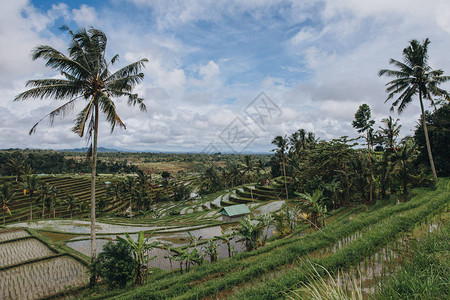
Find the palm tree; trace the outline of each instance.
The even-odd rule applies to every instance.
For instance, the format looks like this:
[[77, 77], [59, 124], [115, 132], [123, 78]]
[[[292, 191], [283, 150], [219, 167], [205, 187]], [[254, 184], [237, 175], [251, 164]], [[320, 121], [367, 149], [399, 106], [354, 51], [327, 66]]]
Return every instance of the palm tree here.
[[[104, 113], [112, 131], [117, 126], [127, 128], [116, 112], [116, 107], [113, 101], [113, 97], [128, 96], [128, 105], [138, 105], [142, 111], [146, 110], [143, 99], [132, 93], [133, 87], [143, 80], [144, 76], [141, 70], [147, 60], [143, 59], [126, 66], [111, 74], [110, 67], [118, 60], [118, 55], [113, 56], [109, 62], [106, 58], [107, 37], [102, 31], [92, 28], [88, 30], [81, 28], [75, 34], [67, 27], [63, 28], [68, 31], [71, 38], [67, 56], [61, 52], [49, 46], [42, 45], [35, 48], [32, 55], [33, 60], [40, 58], [46, 60], [46, 66], [59, 71], [64, 79], [41, 79], [28, 81], [26, 85], [30, 89], [16, 96], [15, 100], [52, 98], [56, 100], [68, 99], [66, 103], [51, 112], [34, 125], [29, 133], [34, 133], [38, 124], [47, 117], [53, 122], [55, 116], [64, 116], [73, 109], [75, 104], [83, 99], [88, 103], [81, 111], [75, 121], [75, 125], [72, 130], [82, 138], [86, 133], [88, 140], [91, 142], [87, 156], [92, 156], [91, 200], [91, 258], [93, 263], [96, 257], [95, 234], [95, 193], [97, 150], [99, 120], [100, 112]], [[95, 284], [93, 276], [90, 284]]]
[[284, 179], [286, 198], [288, 199], [287, 181], [286, 177], [285, 162], [285, 152], [287, 148], [287, 141], [286, 137], [278, 136], [273, 139], [272, 144], [273, 144], [278, 148], [271, 151], [276, 151], [280, 154], [281, 158], [282, 161], [281, 161], [283, 169]]
[[26, 195], [28, 193], [30, 196], [30, 222], [32, 219], [33, 211], [32, 213], [33, 198], [34, 194], [38, 191], [39, 183], [39, 181], [36, 175], [30, 175], [32, 176], [28, 176], [25, 178], [25, 182], [23, 184], [24, 191], [24, 195]]
[[42, 219], [46, 218], [45, 217], [45, 206], [48, 196], [48, 195], [50, 192], [50, 188], [45, 182], [41, 182], [39, 189], [39, 196], [38, 201], [42, 201]]
[[355, 119], [352, 123], [352, 126], [356, 129], [358, 133], [362, 133], [366, 132], [365, 138], [367, 143], [367, 147], [370, 173], [369, 178], [370, 186], [369, 199], [369, 203], [374, 203], [373, 198], [373, 171], [371, 153], [372, 137], [371, 139], [372, 127], [376, 121], [371, 120], [371, 110], [368, 104], [362, 104], [359, 108], [355, 114]]
[[70, 218], [72, 219], [73, 214], [73, 210], [77, 207], [76, 200], [77, 202], [77, 198], [75, 198], [75, 196], [71, 194], [67, 194], [66, 197], [65, 204], [67, 204], [67, 210], [70, 211]]
[[379, 131], [381, 138], [383, 142], [387, 148], [393, 151], [395, 150], [395, 141], [400, 132], [401, 125], [398, 124], [399, 119], [394, 120], [391, 115], [389, 118], [385, 118], [381, 120], [385, 125], [385, 127], [383, 127], [379, 126]]
[[24, 167], [25, 169], [24, 161], [25, 159], [21, 153], [19, 153], [16, 155], [11, 157], [6, 163], [6, 169], [10, 170], [11, 175], [16, 177], [15, 182], [19, 181], [20, 177], [20, 176], [24, 174]]
[[56, 201], [57, 195], [60, 191], [59, 190], [56, 186], [52, 185], [49, 188], [49, 192], [51, 195], [51, 207], [53, 211], [53, 218], [55, 218], [55, 210], [57, 203], [57, 199]]
[[12, 192], [11, 189], [10, 185], [8, 183], [4, 183], [1, 188], [0, 191], [0, 196], [2, 204], [3, 220], [3, 224], [5, 224], [5, 213], [7, 213], [11, 215], [11, 212], [8, 206], [12, 201], [13, 203], [13, 197], [15, 196], [15, 192]]
[[434, 164], [425, 116], [423, 99], [427, 99], [434, 105], [432, 96], [444, 97], [449, 98], [448, 92], [438, 87], [442, 83], [446, 82], [450, 80], [450, 76], [443, 76], [443, 71], [439, 69], [434, 71], [428, 64], [428, 46], [430, 41], [427, 37], [422, 44], [416, 40], [410, 41], [410, 45], [403, 50], [403, 62], [394, 59], [390, 59], [389, 63], [395, 66], [399, 70], [393, 70], [383, 69], [379, 71], [379, 76], [385, 75], [389, 77], [394, 77], [395, 79], [387, 83], [387, 89], [388, 97], [385, 102], [393, 99], [396, 94], [400, 94], [397, 99], [393, 101], [391, 108], [392, 112], [396, 106], [399, 114], [403, 112], [411, 101], [418, 93], [421, 110], [421, 116], [424, 132], [429, 160], [435, 183], [438, 179]]
[[252, 180], [252, 172], [254, 171], [255, 167], [250, 155], [245, 155], [244, 158], [244, 160], [240, 167], [241, 169], [242, 175], [243, 173], [244, 182], [246, 181], [251, 182]]
[[123, 185], [129, 196], [130, 208], [129, 206], [130, 211], [129, 212], [130, 218], [132, 218], [132, 204], [133, 192], [135, 188], [136, 184], [135, 178], [131, 176], [127, 176], [125, 180], [123, 181]]

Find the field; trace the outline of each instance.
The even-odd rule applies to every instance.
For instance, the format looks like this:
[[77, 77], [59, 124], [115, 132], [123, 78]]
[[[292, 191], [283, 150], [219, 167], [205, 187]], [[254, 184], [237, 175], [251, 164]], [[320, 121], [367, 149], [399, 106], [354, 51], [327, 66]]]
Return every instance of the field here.
[[0, 286], [2, 287], [0, 294], [0, 299], [35, 299], [70, 294], [75, 290], [86, 287], [88, 282], [88, 268], [86, 264], [80, 260], [75, 258], [55, 247], [50, 246], [45, 243], [40, 235], [35, 236], [28, 231], [23, 229], [0, 230]]
[[[237, 222], [223, 222], [219, 210], [223, 207], [243, 203], [249, 206], [253, 219], [267, 212], [281, 213], [285, 207], [295, 207], [295, 201], [284, 199], [282, 178], [275, 178], [269, 186], [248, 184], [183, 201], [165, 201], [152, 204], [153, 215], [141, 216], [132, 219], [114, 215], [114, 210], [127, 204], [112, 202], [105, 211], [111, 212], [98, 219], [98, 252], [107, 241], [128, 233], [135, 239], [138, 231], [144, 231], [146, 236], [161, 243], [151, 254], [156, 256], [149, 267], [163, 269], [155, 272], [149, 279], [150, 284], [130, 290], [105, 291], [96, 296], [82, 290], [83, 298], [105, 299], [109, 298], [126, 299], [188, 299], [211, 298], [254, 299], [275, 299], [286, 297], [301, 298], [298, 293], [303, 284], [310, 282], [316, 272], [321, 276], [340, 273], [345, 289], [351, 289], [348, 282], [357, 282], [364, 296], [377, 294], [381, 282], [400, 271], [400, 264], [411, 248], [412, 241], [427, 233], [433, 233], [448, 223], [449, 197], [449, 179], [441, 179], [436, 189], [414, 188], [412, 200], [399, 204], [394, 200], [379, 201], [375, 206], [359, 205], [351, 207], [344, 207], [327, 214], [327, 225], [320, 230], [312, 230], [307, 223], [299, 224], [293, 233], [281, 239], [271, 226], [267, 245], [246, 253], [243, 243], [235, 237], [230, 240], [236, 252], [230, 259], [226, 245], [217, 239], [223, 233], [232, 234]], [[15, 206], [13, 217], [8, 220], [8, 226], [25, 226], [35, 229], [8, 229], [0, 233], [0, 260], [1, 284], [9, 287], [3, 291], [2, 298], [36, 298], [48, 295], [70, 293], [87, 285], [86, 264], [90, 255], [89, 222], [80, 218], [84, 214], [76, 213], [73, 221], [68, 219], [67, 210], [63, 207], [56, 209], [57, 217], [63, 216], [64, 220], [53, 219], [30, 223], [15, 223], [28, 217], [28, 199], [20, 195], [18, 199], [23, 199], [23, 207]], [[178, 271], [179, 264], [168, 260], [169, 255], [178, 255], [193, 245], [190, 235], [197, 239], [197, 248], [201, 253], [209, 238], [219, 242], [218, 252], [220, 260], [213, 264], [206, 259], [200, 266], [194, 266], [188, 273]], [[88, 177], [42, 177], [45, 181], [58, 185], [61, 191], [76, 193], [82, 201], [88, 202]], [[104, 177], [99, 182], [98, 195], [106, 194], [106, 190], [102, 183], [112, 177]], [[78, 261], [69, 253], [78, 253]]]

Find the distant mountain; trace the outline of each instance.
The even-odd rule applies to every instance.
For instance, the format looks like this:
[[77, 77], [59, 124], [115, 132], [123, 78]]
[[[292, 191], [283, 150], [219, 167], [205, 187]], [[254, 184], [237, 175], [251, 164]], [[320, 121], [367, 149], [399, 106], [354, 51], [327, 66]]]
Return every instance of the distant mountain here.
[[[112, 149], [110, 148], [98, 147], [97, 150], [99, 152], [133, 152], [135, 151], [123, 150]], [[59, 150], [57, 151], [68, 152], [87, 152], [88, 150], [88, 148], [86, 147], [82, 148], [66, 149]]]

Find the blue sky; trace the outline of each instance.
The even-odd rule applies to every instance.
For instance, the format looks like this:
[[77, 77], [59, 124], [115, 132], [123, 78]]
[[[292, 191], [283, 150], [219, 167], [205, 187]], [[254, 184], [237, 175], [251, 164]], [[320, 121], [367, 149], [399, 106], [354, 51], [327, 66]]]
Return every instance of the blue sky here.
[[[281, 0], [219, 1], [150, 1], [144, 0], [54, 1], [1, 0], [0, 20], [0, 139], [5, 147], [64, 149], [85, 146], [85, 141], [70, 132], [74, 115], [55, 122], [51, 127], [44, 123], [32, 137], [27, 135], [29, 128], [58, 104], [50, 100], [12, 103], [14, 96], [23, 91], [26, 80], [59, 76], [39, 61], [31, 61], [30, 50], [38, 44], [47, 44], [61, 50], [67, 49], [68, 36], [58, 28], [66, 23], [73, 29], [92, 26], [103, 30], [108, 36], [108, 55], [120, 54], [120, 66], [145, 57], [149, 59], [145, 71], [145, 80], [136, 90], [146, 101], [149, 111], [144, 114], [126, 106], [124, 99], [117, 99], [117, 107], [128, 128], [110, 134], [106, 124], [102, 122], [100, 146], [124, 149], [170, 151], [201, 151], [209, 146], [224, 152], [241, 151], [268, 152], [272, 147], [270, 143], [274, 136], [289, 134], [301, 128], [313, 131], [322, 139], [336, 138], [343, 135], [356, 136], [356, 131], [350, 126], [355, 112], [362, 103], [369, 103], [378, 127], [382, 118], [389, 116], [389, 104], [383, 104], [386, 97], [384, 85], [389, 79], [376, 76], [379, 69], [388, 67], [389, 58], [401, 59], [401, 52], [411, 39], [431, 38], [430, 63], [432, 67], [443, 69], [447, 75], [450, 70], [448, 51], [450, 44], [450, 2], [443, 0], [428, 1], [426, 7], [421, 0], [372, 1], [338, 0], [286, 1]], [[248, 112], [250, 103], [264, 110], [262, 99], [252, 102], [262, 91], [269, 98], [268, 103], [282, 113], [268, 116], [262, 126]], [[400, 118], [402, 136], [411, 134], [419, 114], [419, 107], [413, 103]], [[243, 134], [241, 142], [222, 139], [230, 124], [240, 124], [237, 129]]]

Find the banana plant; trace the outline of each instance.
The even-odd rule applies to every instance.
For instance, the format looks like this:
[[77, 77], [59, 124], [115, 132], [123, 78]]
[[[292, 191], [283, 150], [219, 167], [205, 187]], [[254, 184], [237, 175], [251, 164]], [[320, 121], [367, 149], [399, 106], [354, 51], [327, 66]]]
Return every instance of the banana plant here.
[[144, 281], [143, 271], [146, 269], [147, 270], [146, 277], [148, 277], [148, 265], [150, 261], [157, 257], [156, 256], [150, 257], [149, 253], [152, 249], [160, 243], [156, 241], [149, 243], [148, 242], [150, 238], [145, 239], [143, 231], [139, 231], [137, 241], [135, 241], [126, 233], [124, 238], [117, 236], [117, 239], [124, 241], [129, 245], [132, 250], [134, 261], [135, 259], [136, 271], [136, 277], [135, 284], [138, 285], [142, 284]]

